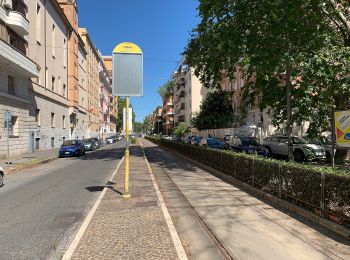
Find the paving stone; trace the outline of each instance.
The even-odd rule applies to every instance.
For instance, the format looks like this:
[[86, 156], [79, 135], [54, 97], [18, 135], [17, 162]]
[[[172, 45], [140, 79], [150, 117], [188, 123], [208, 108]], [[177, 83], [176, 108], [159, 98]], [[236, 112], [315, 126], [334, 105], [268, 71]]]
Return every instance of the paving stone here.
[[89, 225], [78, 245], [71, 259], [73, 260], [84, 259], [179, 259], [167, 225], [156, 195], [150, 175], [141, 149], [136, 146], [131, 147], [130, 170], [130, 191], [132, 195], [131, 199], [126, 200], [121, 197], [124, 187], [124, 166], [122, 166], [112, 182], [111, 182], [107, 191]]

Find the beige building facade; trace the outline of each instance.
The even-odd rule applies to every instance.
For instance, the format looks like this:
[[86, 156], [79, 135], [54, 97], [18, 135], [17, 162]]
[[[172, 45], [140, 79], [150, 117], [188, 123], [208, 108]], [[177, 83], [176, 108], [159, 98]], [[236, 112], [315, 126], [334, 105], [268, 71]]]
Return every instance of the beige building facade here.
[[93, 43], [90, 37], [86, 28], [79, 28], [79, 33], [85, 45], [87, 55], [86, 66], [86, 77], [87, 83], [86, 87], [87, 91], [87, 102], [88, 112], [87, 117], [88, 121], [87, 133], [89, 137], [100, 137], [101, 128], [100, 121], [100, 85], [100, 56]]
[[[29, 94], [30, 78], [39, 76], [37, 64], [28, 57], [28, 42], [29, 28], [30, 24], [28, 20], [28, 5], [29, 1], [16, 1], [0, 1], [0, 121], [2, 125], [0, 128], [0, 158], [5, 158], [7, 155], [7, 143], [9, 143], [10, 157], [25, 154], [33, 150], [33, 115], [31, 115], [29, 109], [31, 104]], [[8, 131], [4, 123], [6, 120], [4, 115], [8, 113], [9, 117], [9, 125]]]
[[28, 15], [30, 23], [29, 44], [29, 57], [37, 63], [39, 68], [39, 77], [32, 79], [30, 90], [30, 113], [34, 119], [34, 144], [35, 150], [44, 150], [59, 147], [63, 141], [70, 139], [69, 108], [68, 73], [68, 52], [67, 45], [71, 31], [71, 26], [68, 20], [58, 4], [55, 0], [39, 0], [37, 1], [29, 1], [29, 10]]
[[206, 97], [208, 91], [200, 81], [194, 74], [194, 69], [189, 67], [185, 64], [182, 64], [176, 72], [175, 72], [173, 77], [174, 83], [173, 90], [174, 88], [174, 106], [175, 122], [175, 126], [182, 122], [186, 123], [188, 127], [192, 128], [191, 119], [194, 114], [200, 111], [200, 107], [201, 103]]

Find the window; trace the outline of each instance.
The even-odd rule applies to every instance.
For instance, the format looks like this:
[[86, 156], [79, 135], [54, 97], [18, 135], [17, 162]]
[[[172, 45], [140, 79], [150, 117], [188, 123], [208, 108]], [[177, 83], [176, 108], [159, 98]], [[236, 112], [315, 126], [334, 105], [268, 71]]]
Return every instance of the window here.
[[36, 109], [35, 116], [35, 120], [38, 124], [39, 127], [40, 125], [40, 109]]
[[12, 76], [8, 76], [8, 94], [15, 95], [14, 79]]
[[17, 49], [17, 38], [15, 36], [11, 35], [9, 36], [10, 38], [10, 45]]
[[56, 45], [55, 47], [56, 39], [55, 26], [53, 23], [52, 30], [52, 55], [54, 59], [55, 57]]
[[54, 128], [55, 126], [55, 113], [51, 113], [51, 127]]
[[66, 117], [63, 115], [62, 120], [62, 124], [64, 130], [66, 127]]
[[55, 77], [52, 77], [52, 91], [55, 91]]
[[57, 94], [59, 94], [60, 87], [61, 85], [61, 79], [59, 75], [58, 80], [58, 89]]
[[10, 134], [13, 136], [18, 136], [19, 134], [19, 121], [17, 116], [12, 116], [11, 121], [11, 126], [9, 130], [10, 130]]
[[40, 10], [41, 8], [38, 2], [37, 4], [37, 8], [36, 25], [36, 37], [37, 43], [39, 43], [40, 45], [41, 39], [41, 10]]
[[63, 97], [66, 97], [66, 84], [63, 84]]
[[64, 68], [66, 68], [67, 62], [67, 41], [68, 40], [64, 39], [64, 43], [63, 48], [64, 46], [63, 53], [63, 64]]
[[55, 146], [55, 141], [53, 136], [51, 139], [51, 148], [54, 148]]

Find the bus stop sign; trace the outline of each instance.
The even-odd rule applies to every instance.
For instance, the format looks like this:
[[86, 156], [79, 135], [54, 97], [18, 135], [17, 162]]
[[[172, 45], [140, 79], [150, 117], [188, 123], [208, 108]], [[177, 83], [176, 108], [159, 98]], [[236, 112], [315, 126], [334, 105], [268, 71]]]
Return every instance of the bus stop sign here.
[[143, 96], [143, 53], [140, 47], [133, 43], [128, 42], [124, 42], [116, 46], [113, 52], [113, 96]]

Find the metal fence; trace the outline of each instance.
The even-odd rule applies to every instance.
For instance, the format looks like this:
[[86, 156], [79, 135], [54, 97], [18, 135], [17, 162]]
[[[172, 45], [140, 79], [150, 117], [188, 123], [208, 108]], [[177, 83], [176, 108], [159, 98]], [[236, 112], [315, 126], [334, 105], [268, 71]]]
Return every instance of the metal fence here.
[[272, 194], [293, 204], [313, 212], [323, 217], [328, 218], [340, 224], [350, 227], [350, 176], [341, 176], [330, 174], [321, 173], [308, 167], [293, 165], [289, 165], [271, 160], [258, 157], [240, 154], [232, 152], [210, 149], [204, 147], [169, 141], [161, 139], [147, 138], [152, 142], [176, 151], [190, 158], [198, 161], [238, 180], [248, 184], [256, 188]]

